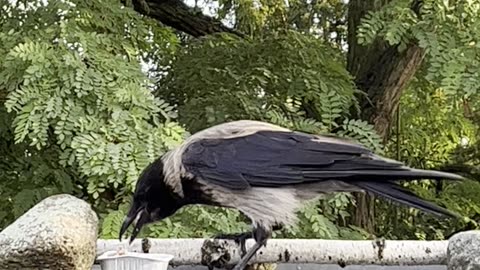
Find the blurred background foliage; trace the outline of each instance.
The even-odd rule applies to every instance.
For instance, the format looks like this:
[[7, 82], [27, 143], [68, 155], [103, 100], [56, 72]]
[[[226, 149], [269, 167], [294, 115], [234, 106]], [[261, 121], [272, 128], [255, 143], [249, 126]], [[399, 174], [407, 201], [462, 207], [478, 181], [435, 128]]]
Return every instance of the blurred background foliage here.
[[[243, 33], [245, 38], [221, 32], [199, 38], [189, 37], [136, 12], [128, 1], [123, 5], [119, 0], [21, 1], [0, 0], [0, 229], [4, 228], [40, 200], [52, 194], [63, 193], [73, 194], [91, 203], [101, 218], [100, 237], [116, 238], [139, 173], [153, 159], [180, 143], [189, 134], [218, 123], [239, 119], [263, 120], [300, 131], [352, 138], [376, 151], [415, 167], [460, 172], [470, 179], [463, 183], [421, 181], [407, 186], [416, 193], [465, 216], [463, 221], [441, 219], [375, 199], [372, 230], [354, 224], [352, 214], [357, 202], [354, 196], [345, 193], [326, 195], [320, 200], [305, 206], [299, 213], [300, 223], [295, 227], [276, 233], [276, 237], [343, 239], [362, 239], [382, 236], [392, 239], [444, 239], [457, 231], [477, 228], [480, 214], [480, 140], [480, 78], [479, 73], [480, 1], [441, 1], [427, 0], [365, 1], [368, 11], [364, 13], [358, 29], [349, 30], [348, 23], [356, 14], [347, 14], [348, 6], [357, 1], [323, 0], [295, 0], [286, 2], [277, 0], [217, 0], [195, 3], [200, 10], [213, 6], [213, 16]], [[361, 116], [363, 106], [359, 99], [365, 95], [348, 68], [349, 46], [369, 46], [380, 41], [402, 53], [413, 43], [423, 51], [421, 66], [404, 87], [388, 136], [379, 136], [375, 124]], [[207, 237], [220, 232], [239, 232], [248, 228], [248, 221], [237, 211], [211, 207], [189, 206], [164, 221], [146, 228], [141, 235], [152, 237]], [[348, 40], [353, 30], [354, 44]]]

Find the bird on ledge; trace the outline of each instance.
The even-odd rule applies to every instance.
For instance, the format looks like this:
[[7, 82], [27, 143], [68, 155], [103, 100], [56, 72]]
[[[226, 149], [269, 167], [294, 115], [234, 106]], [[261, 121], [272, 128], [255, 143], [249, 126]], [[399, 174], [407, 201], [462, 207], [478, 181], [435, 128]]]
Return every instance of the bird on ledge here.
[[[458, 215], [420, 198], [395, 182], [399, 180], [437, 179], [463, 180], [462, 176], [444, 172], [410, 168], [400, 162], [380, 156], [359, 144], [335, 137], [315, 135], [294, 131], [265, 122], [246, 120], [239, 120], [216, 125], [198, 132], [186, 139], [181, 145], [158, 158], [143, 170], [136, 184], [131, 207], [122, 225], [119, 238], [124, 234], [129, 226], [133, 223], [134, 227], [130, 240], [130, 244], [144, 225], [159, 221], [172, 215], [183, 206], [194, 204], [200, 204], [238, 209], [252, 221], [252, 232], [216, 236], [222, 239], [234, 239], [240, 243], [242, 251], [242, 257], [232, 270], [243, 270], [251, 259], [261, 247], [265, 246], [273, 231], [295, 223], [297, 210], [306, 202], [317, 198], [322, 194], [337, 192], [357, 192], [366, 191], [404, 205], [416, 208], [439, 216], [458, 217]], [[245, 248], [245, 240], [253, 236], [255, 243], [247, 252]]]

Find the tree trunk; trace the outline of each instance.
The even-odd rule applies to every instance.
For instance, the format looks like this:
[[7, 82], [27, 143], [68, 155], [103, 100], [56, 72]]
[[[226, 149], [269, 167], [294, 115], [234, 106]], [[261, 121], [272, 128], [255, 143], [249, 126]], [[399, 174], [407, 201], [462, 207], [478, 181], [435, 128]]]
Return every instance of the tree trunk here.
[[[366, 93], [368, 97], [359, 96], [361, 108], [361, 118], [373, 124], [376, 130], [385, 142], [388, 138], [394, 117], [403, 91], [421, 65], [425, 52], [413, 42], [402, 51], [396, 46], [391, 46], [381, 40], [375, 40], [370, 46], [360, 46], [357, 42], [356, 31], [360, 23], [360, 19], [369, 11], [377, 10], [389, 1], [359, 0], [351, 0], [349, 4], [348, 37], [349, 48], [348, 53], [347, 68], [354, 78], [357, 87]], [[356, 201], [352, 223], [372, 233], [375, 227], [374, 220], [374, 197], [369, 194], [355, 193]], [[412, 7], [417, 13], [419, 5], [416, 1]]]
[[413, 77], [423, 61], [424, 51], [416, 45], [412, 44], [408, 48], [401, 52], [399, 52], [397, 47], [388, 47], [382, 51], [377, 60], [365, 69], [360, 69], [356, 76], [355, 80], [357, 87], [367, 93], [370, 101], [365, 98], [360, 98], [360, 103], [362, 110], [361, 118], [369, 121], [374, 124], [376, 130], [385, 142], [388, 139], [393, 119], [399, 103], [401, 95], [409, 82]]

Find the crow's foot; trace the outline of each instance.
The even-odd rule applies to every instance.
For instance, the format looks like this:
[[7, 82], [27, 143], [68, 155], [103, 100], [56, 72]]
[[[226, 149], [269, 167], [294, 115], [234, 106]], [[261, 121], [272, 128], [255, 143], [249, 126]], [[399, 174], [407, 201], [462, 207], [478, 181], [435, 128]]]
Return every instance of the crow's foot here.
[[245, 268], [253, 257], [262, 246], [266, 246], [267, 239], [271, 236], [271, 229], [266, 229], [262, 227], [256, 227], [252, 233], [254, 240], [255, 238], [255, 242], [254, 244], [248, 251], [240, 260], [234, 267], [232, 270], [245, 270]]
[[214, 236], [214, 239], [233, 240], [235, 241], [235, 243], [239, 245], [241, 250], [241, 257], [242, 257], [247, 253], [246, 248], [246, 240], [252, 238], [253, 238], [253, 236], [252, 232], [241, 232], [243, 233], [227, 234], [221, 234]]

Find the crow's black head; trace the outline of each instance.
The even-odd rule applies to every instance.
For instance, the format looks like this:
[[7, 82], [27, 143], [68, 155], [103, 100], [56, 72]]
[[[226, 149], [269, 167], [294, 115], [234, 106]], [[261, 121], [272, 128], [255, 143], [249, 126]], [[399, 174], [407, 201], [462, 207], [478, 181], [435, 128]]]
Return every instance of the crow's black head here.
[[176, 199], [171, 194], [164, 181], [163, 168], [163, 161], [159, 158], [145, 168], [137, 182], [130, 209], [122, 225], [119, 236], [120, 241], [123, 235], [131, 224], [134, 223], [134, 229], [130, 238], [130, 243], [134, 240], [144, 225], [161, 220], [173, 214], [180, 206]]

